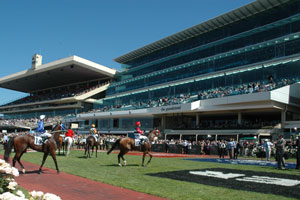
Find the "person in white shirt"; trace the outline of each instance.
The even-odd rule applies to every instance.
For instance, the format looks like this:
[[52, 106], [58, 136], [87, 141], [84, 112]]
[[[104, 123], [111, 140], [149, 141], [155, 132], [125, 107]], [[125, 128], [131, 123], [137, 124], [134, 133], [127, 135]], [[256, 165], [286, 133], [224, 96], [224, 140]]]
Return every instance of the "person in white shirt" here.
[[273, 145], [273, 143], [269, 142], [268, 139], [265, 139], [264, 142], [264, 144], [263, 144], [266, 151], [266, 157], [267, 161], [270, 161], [271, 153], [271, 149]]

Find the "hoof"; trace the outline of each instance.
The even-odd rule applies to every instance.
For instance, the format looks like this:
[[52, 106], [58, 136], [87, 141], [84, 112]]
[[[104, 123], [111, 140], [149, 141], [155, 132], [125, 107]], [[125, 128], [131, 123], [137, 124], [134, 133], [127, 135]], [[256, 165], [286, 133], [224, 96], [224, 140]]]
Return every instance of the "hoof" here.
[[128, 165], [127, 164], [126, 160], [125, 162], [124, 160], [124, 166]]
[[122, 167], [122, 164], [121, 163], [117, 164], [121, 167]]
[[42, 174], [42, 173], [41, 169], [38, 173], [38, 174]]
[[25, 174], [25, 169], [22, 169], [22, 173]]
[[60, 174], [60, 171], [57, 171], [57, 174]]

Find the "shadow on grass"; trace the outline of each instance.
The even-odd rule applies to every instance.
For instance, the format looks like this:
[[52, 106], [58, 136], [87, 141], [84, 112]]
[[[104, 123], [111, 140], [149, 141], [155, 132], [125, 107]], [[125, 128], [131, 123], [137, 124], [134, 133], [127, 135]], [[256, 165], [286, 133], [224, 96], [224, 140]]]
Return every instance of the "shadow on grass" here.
[[83, 159], [87, 159], [87, 157], [85, 156], [77, 156], [77, 158]]
[[[103, 165], [101, 166], [114, 167], [121, 167], [117, 164], [111, 164], [107, 165]], [[126, 166], [122, 165], [124, 167], [128, 167], [139, 166], [141, 165], [135, 164], [127, 164]]]

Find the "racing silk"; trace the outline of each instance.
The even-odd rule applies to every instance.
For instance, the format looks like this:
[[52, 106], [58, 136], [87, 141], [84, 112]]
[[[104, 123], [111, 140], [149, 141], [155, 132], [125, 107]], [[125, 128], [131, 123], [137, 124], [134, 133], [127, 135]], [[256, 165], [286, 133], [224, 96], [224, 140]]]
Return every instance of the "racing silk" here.
[[44, 123], [43, 120], [40, 120], [37, 127], [36, 131], [40, 136], [41, 133], [45, 133], [44, 127]]
[[140, 134], [141, 135], [143, 135], [144, 132], [138, 127], [137, 127], [135, 131], [136, 132]]
[[157, 128], [155, 131], [155, 135], [157, 136], [161, 133], [160, 132]]
[[69, 137], [73, 138], [74, 134], [73, 130], [69, 129], [68, 132], [65, 133], [65, 137]]
[[91, 128], [90, 131], [90, 133], [94, 135], [98, 134], [98, 132], [96, 128]]
[[66, 131], [66, 127], [62, 122], [61, 125], [61, 131]]

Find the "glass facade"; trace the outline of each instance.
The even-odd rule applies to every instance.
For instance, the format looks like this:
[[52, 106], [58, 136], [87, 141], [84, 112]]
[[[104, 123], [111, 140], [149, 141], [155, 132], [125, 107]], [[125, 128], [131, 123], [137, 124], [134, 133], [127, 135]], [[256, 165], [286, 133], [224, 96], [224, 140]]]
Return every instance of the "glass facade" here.
[[154, 118], [152, 117], [139, 117], [137, 118], [118, 118], [116, 124], [116, 119], [98, 119], [97, 123], [98, 127], [98, 130], [106, 130], [104, 131], [111, 130], [122, 130], [133, 131], [135, 126], [136, 121], [140, 121], [142, 125], [143, 129], [152, 130], [154, 125]]
[[[197, 95], [199, 92], [220, 87], [234, 87], [243, 84], [249, 84], [253, 82], [257, 82], [264, 83], [268, 81], [267, 77], [271, 75], [278, 81], [282, 79], [289, 79], [298, 80], [300, 75], [299, 66], [299, 62], [292, 59], [289, 62], [268, 66], [264, 64], [271, 61], [299, 55], [300, 55], [300, 1], [290, 1], [284, 5], [270, 9], [252, 16], [189, 39], [134, 59], [123, 64], [125, 70], [117, 80], [110, 85], [106, 92], [107, 97], [104, 100], [102, 105], [94, 105], [95, 108], [103, 106], [129, 105], [139, 101], [144, 102], [152, 100], [156, 100], [161, 97], [172, 97], [177, 96], [183, 93], [193, 95]], [[186, 80], [185, 82], [177, 84], [174, 81]], [[244, 67], [248, 70], [239, 70]], [[249, 67], [256, 65], [248, 71]], [[237, 71], [232, 73], [231, 71], [236, 69]]]
[[211, 43], [220, 40], [234, 36], [241, 33], [256, 29], [258, 27], [262, 27], [273, 23], [290, 17], [299, 14], [300, 10], [299, 1], [294, 0], [288, 3], [279, 7], [275, 7], [266, 11], [257, 14], [252, 16], [236, 22], [226, 26], [224, 26], [215, 30], [184, 41], [158, 51], [149, 54], [130, 61], [130, 62], [123, 64], [127, 64], [129, 69], [134, 68], [143, 64], [152, 62], [159, 59], [182, 52], [186, 50]]
[[275, 82], [281, 82], [282, 79], [287, 79], [294, 82], [300, 80], [300, 59], [291, 59], [291, 60], [280, 62], [274, 64], [266, 65], [257, 65], [251, 68], [237, 70], [226, 73], [221, 73], [217, 75], [208, 76], [204, 76], [198, 79], [192, 79], [186, 82], [180, 84], [168, 85], [165, 87], [158, 87], [150, 90], [150, 89], [141, 92], [131, 93], [112, 98], [107, 98], [103, 101], [104, 105], [108, 106], [128, 104], [132, 104], [139, 101], [144, 102], [151, 100], [157, 100], [161, 97], [171, 97], [178, 96], [184, 94], [196, 95], [200, 92], [204, 92], [211, 89], [224, 88], [237, 88], [241, 85], [246, 85], [254, 83], [267, 84], [269, 80], [268, 79], [269, 75], [273, 77]]

